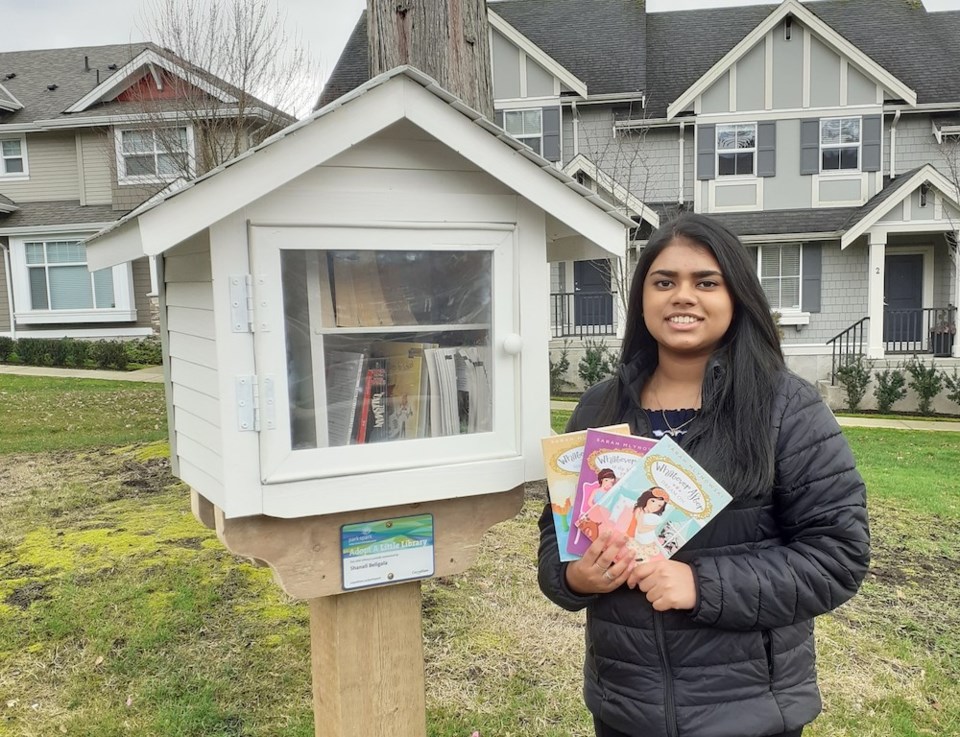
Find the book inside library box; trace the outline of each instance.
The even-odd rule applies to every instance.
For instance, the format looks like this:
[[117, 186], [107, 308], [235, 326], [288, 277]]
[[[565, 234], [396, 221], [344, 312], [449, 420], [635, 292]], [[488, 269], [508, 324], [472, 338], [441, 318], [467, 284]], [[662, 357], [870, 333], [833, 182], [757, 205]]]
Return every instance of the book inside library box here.
[[292, 449], [304, 449], [407, 440], [492, 431], [492, 374], [489, 354], [492, 338], [492, 253], [479, 250], [281, 250], [281, 266]]

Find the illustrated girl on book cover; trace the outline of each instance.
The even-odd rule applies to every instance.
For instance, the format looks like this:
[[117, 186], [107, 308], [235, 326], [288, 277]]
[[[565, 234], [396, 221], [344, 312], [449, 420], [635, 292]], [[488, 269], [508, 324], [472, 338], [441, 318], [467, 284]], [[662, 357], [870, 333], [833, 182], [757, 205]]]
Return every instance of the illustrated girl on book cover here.
[[638, 558], [647, 559], [660, 555], [661, 549], [658, 543], [658, 528], [663, 522], [662, 516], [669, 502], [669, 498], [666, 492], [660, 487], [651, 487], [640, 495], [634, 505], [632, 519], [627, 528], [626, 533], [636, 543]]

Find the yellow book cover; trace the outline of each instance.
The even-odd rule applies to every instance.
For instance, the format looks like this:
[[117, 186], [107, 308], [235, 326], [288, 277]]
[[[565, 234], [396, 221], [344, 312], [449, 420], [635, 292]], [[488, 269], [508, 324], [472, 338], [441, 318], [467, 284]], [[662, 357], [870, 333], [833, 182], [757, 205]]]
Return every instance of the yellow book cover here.
[[428, 401], [427, 372], [424, 360], [424, 350], [437, 347], [434, 343], [391, 341], [373, 343], [371, 350], [373, 355], [387, 358], [387, 399], [388, 439], [395, 440], [423, 437], [427, 436]]

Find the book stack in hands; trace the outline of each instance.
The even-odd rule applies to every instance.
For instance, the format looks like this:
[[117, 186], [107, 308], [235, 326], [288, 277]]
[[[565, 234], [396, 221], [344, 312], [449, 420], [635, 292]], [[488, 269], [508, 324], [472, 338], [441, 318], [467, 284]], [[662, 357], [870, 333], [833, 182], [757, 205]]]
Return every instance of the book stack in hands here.
[[668, 436], [656, 440], [630, 435], [627, 424], [546, 437], [542, 440], [548, 489], [561, 561], [571, 561], [581, 557], [595, 539], [608, 530], [625, 534], [637, 560], [670, 558], [730, 502], [731, 497], [720, 485]]

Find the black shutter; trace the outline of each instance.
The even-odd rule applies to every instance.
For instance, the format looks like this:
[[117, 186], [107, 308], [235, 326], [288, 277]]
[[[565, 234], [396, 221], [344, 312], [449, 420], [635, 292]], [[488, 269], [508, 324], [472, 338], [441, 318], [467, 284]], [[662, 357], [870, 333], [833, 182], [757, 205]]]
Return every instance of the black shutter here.
[[862, 143], [862, 154], [861, 171], [866, 172], [875, 172], [881, 170], [882, 142], [882, 118], [878, 115], [873, 116], [863, 116], [862, 121], [861, 139]]
[[762, 177], [772, 177], [776, 175], [776, 121], [771, 121], [757, 123], [757, 176]]
[[820, 146], [820, 119], [801, 120], [801, 137], [800, 173], [804, 175], [813, 174], [819, 174], [821, 166], [819, 144]]
[[714, 179], [716, 175], [715, 168], [716, 125], [702, 125], [697, 127], [697, 180], [703, 180]]
[[561, 135], [560, 131], [561, 111], [559, 106], [553, 107], [546, 107], [542, 109], [542, 156], [548, 160], [555, 162], [561, 160]]
[[821, 312], [822, 253], [820, 244], [807, 243], [802, 245], [801, 267], [802, 281], [802, 301], [801, 308], [803, 312], [817, 313]]

